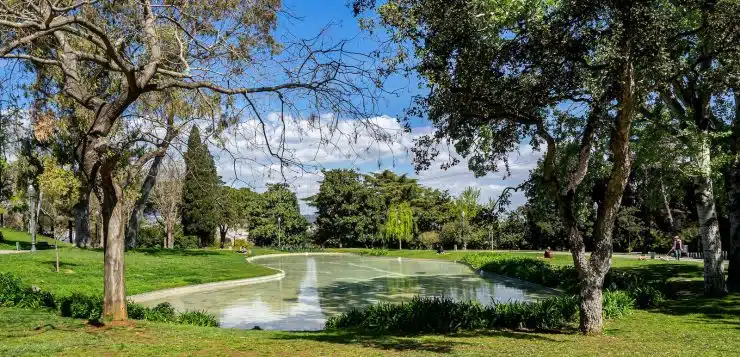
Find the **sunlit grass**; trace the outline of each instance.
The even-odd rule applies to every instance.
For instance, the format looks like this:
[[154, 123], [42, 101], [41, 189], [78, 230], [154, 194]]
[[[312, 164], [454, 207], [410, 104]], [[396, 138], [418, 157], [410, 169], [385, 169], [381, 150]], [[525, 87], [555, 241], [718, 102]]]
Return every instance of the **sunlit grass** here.
[[[145, 250], [125, 253], [126, 291], [130, 295], [167, 288], [211, 282], [246, 278], [271, 274], [275, 271], [260, 265], [247, 263], [244, 256], [235, 252], [214, 250]], [[78, 249], [67, 245], [60, 248], [60, 273], [55, 272], [55, 253], [53, 249], [21, 254], [0, 255], [0, 272], [9, 272], [19, 277], [25, 284], [38, 286], [55, 294], [67, 295], [78, 292], [90, 295], [103, 295], [103, 250]], [[17, 239], [28, 239], [25, 234], [2, 230], [6, 237], [11, 236]]]

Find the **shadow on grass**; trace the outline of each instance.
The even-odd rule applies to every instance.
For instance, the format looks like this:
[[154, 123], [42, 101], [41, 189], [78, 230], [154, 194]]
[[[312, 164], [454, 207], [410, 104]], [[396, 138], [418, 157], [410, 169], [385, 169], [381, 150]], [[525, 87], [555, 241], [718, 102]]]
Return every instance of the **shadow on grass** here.
[[[279, 335], [273, 338], [284, 340], [306, 340], [318, 342], [351, 345], [358, 345], [363, 347], [402, 352], [407, 351], [423, 351], [439, 353], [452, 353], [454, 346], [470, 345], [466, 342], [450, 340], [439, 341], [431, 339], [421, 339], [410, 337], [378, 333], [369, 333], [357, 331], [343, 331], [341, 332], [328, 332], [302, 333]], [[455, 338], [490, 337], [511, 338], [525, 340], [538, 340], [550, 342], [560, 342], [560, 341], [536, 334], [522, 332], [502, 331], [473, 331], [447, 335], [445, 336]]]
[[[67, 262], [66, 262], [60, 259], [59, 263], [60, 269], [62, 268], [73, 267], [77, 267], [81, 265], [79, 264]], [[48, 260], [50, 261], [45, 261], [41, 263], [50, 265], [54, 267], [56, 266], [56, 261], [54, 260]]]
[[[16, 250], [16, 244], [18, 244], [21, 250], [31, 250], [31, 243], [28, 241], [8, 239], [7, 238], [2, 241], [2, 243], [8, 245], [10, 250]], [[53, 250], [54, 248], [53, 239], [50, 239], [50, 242], [42, 241], [38, 241], [37, 244], [37, 250]], [[38, 244], [42, 242], [49, 244]]]
[[[740, 318], [740, 294], [735, 293], [721, 298], [711, 298], [699, 296], [689, 297], [685, 297], [674, 300], [667, 301], [664, 306], [654, 311], [672, 315], [685, 315], [700, 314], [704, 319], [711, 320], [721, 320], [729, 317]], [[740, 325], [740, 320], [738, 321], [726, 321], [729, 323]]]
[[637, 273], [649, 280], [681, 279], [686, 279], [701, 278], [703, 275], [703, 266], [696, 264], [667, 262], [664, 264], [650, 264], [619, 267], [612, 268], [613, 271], [618, 271], [630, 273]]
[[[145, 249], [128, 250], [130, 252], [148, 255], [163, 256], [205, 256], [224, 255], [225, 253], [220, 251], [198, 250], [166, 249], [149, 248]], [[233, 254], [237, 254], [235, 251]]]

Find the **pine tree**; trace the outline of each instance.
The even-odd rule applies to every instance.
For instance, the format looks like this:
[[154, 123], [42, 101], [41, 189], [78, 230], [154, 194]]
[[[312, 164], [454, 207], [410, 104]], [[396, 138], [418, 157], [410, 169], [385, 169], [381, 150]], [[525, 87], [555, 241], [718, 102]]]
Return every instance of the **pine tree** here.
[[218, 208], [217, 204], [218, 192], [221, 183], [216, 171], [214, 160], [210, 153], [206, 144], [202, 143], [198, 126], [193, 126], [188, 141], [188, 147], [184, 157], [186, 172], [183, 189], [182, 212], [182, 222], [184, 234], [198, 236], [202, 247], [213, 243], [218, 220]]

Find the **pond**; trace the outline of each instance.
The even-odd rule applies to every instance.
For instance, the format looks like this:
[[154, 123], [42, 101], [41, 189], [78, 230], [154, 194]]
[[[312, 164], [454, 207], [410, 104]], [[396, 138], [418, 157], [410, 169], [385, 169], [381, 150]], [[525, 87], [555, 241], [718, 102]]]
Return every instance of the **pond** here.
[[217, 316], [222, 327], [248, 329], [258, 326], [263, 329], [290, 330], [321, 330], [327, 318], [355, 307], [360, 308], [380, 301], [391, 302], [401, 302], [417, 296], [443, 296], [458, 300], [475, 300], [488, 305], [495, 301], [526, 301], [539, 299], [552, 295], [552, 290], [517, 280], [489, 274], [476, 274], [464, 265], [447, 261], [424, 260], [346, 255], [293, 255], [260, 258], [254, 262], [273, 268], [283, 270], [286, 274], [284, 279], [252, 285], [178, 295], [147, 301], [145, 305], [152, 306], [162, 302], [169, 302], [178, 310], [205, 310]]

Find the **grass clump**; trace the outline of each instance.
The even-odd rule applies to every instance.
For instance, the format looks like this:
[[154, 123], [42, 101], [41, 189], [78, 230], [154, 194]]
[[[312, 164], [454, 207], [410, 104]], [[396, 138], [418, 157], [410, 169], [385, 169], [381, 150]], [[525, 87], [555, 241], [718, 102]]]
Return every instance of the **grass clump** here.
[[627, 292], [620, 290], [612, 291], [606, 290], [603, 295], [603, 312], [605, 318], [610, 319], [623, 317], [631, 313], [635, 305], [635, 300], [633, 296]]
[[[75, 293], [65, 296], [57, 296], [37, 288], [24, 287], [20, 279], [8, 273], [0, 273], [0, 306], [8, 307], [39, 308], [54, 309], [60, 316], [83, 319], [91, 321], [100, 321], [102, 316], [103, 302], [102, 297]], [[164, 322], [202, 326], [218, 327], [218, 322], [216, 317], [205, 312], [197, 311], [188, 311], [178, 314], [169, 303], [162, 303], [152, 308], [147, 307], [131, 302], [127, 302], [127, 308], [130, 319], [159, 322]]]
[[379, 303], [363, 309], [353, 309], [343, 314], [330, 318], [325, 325], [326, 330], [356, 329], [368, 331], [412, 334], [429, 333], [450, 333], [459, 331], [502, 328], [542, 330], [552, 330], [561, 329], [571, 324], [578, 310], [577, 298], [570, 296], [552, 298], [537, 302], [518, 302], [496, 303], [487, 307], [473, 301], [457, 301], [447, 298], [431, 297], [433, 298], [415, 297], [410, 301], [399, 304]]
[[203, 311], [187, 311], [178, 315], [177, 319], [177, 323], [182, 324], [198, 326], [209, 327], [218, 327], [219, 323], [215, 316], [211, 314], [207, 313]]
[[388, 250], [384, 249], [359, 249], [361, 250], [353, 251], [353, 253], [363, 256], [387, 256], [391, 253]]

